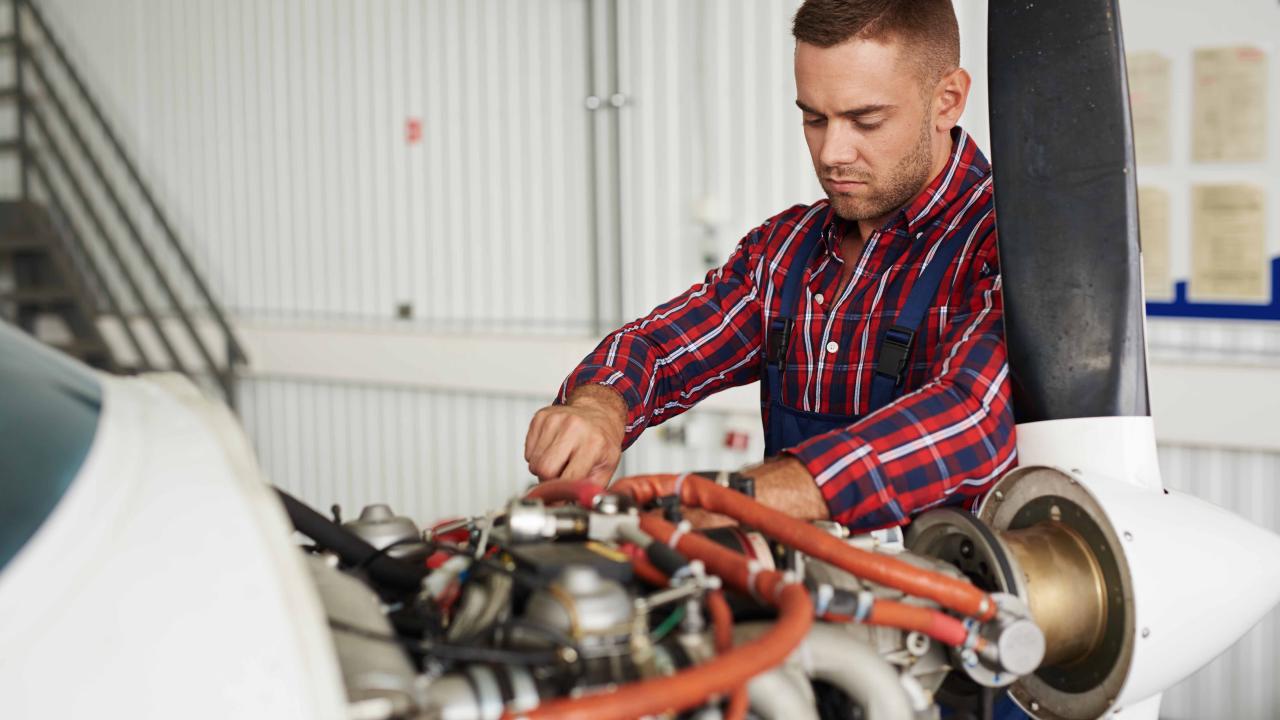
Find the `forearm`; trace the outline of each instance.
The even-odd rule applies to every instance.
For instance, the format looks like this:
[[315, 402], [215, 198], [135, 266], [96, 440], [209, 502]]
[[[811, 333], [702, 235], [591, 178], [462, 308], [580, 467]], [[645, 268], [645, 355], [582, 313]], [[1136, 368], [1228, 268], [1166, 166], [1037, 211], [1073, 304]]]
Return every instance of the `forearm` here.
[[577, 387], [570, 391], [566, 399], [565, 404], [582, 407], [589, 406], [598, 410], [611, 418], [615, 419], [619, 427], [625, 425], [629, 412], [628, 405], [621, 392], [612, 386], [601, 384], [585, 384]]
[[792, 457], [782, 456], [743, 470], [743, 474], [754, 479], [756, 499], [763, 504], [802, 520], [827, 520], [830, 516], [826, 502], [812, 476], [802, 463]]
[[627, 413], [625, 445], [632, 443], [647, 426], [661, 422], [683, 412], [703, 398], [722, 389], [755, 381], [759, 373], [758, 353], [762, 312], [754, 272], [763, 241], [760, 228], [747, 235], [724, 265], [709, 272], [703, 281], [654, 309], [650, 314], [611, 333], [566, 377], [558, 400], [564, 403], [580, 386], [602, 384], [614, 388], [625, 400]]
[[[812, 477], [802, 464], [790, 457], [779, 457], [741, 470], [742, 474], [754, 480], [754, 497], [760, 503], [798, 519], [808, 521], [829, 519], [827, 505]], [[687, 507], [682, 510], [684, 517], [695, 527], [702, 529], [735, 525], [735, 521], [729, 517], [697, 508]]]

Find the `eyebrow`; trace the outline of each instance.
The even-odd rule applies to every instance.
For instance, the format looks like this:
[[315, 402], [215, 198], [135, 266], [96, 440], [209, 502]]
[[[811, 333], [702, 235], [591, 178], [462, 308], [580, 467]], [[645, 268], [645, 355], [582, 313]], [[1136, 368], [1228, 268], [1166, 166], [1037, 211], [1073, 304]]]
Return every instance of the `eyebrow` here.
[[[893, 108], [894, 105], [880, 103], [882, 104], [870, 104], [861, 106], [848, 110], [841, 111], [836, 115], [853, 118], [857, 118]], [[824, 114], [809, 107], [797, 99], [796, 104], [803, 112], [820, 116]]]

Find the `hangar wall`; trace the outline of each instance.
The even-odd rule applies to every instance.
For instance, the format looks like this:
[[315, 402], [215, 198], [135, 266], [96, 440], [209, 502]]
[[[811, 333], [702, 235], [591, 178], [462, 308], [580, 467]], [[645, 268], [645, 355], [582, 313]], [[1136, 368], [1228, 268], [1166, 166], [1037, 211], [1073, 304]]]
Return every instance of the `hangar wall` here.
[[[686, 287], [754, 224], [790, 204], [817, 198], [792, 106], [787, 23], [793, 0], [381, 0], [45, 0], [51, 16], [187, 238], [216, 292], [243, 326], [478, 336], [507, 333], [586, 338]], [[456, 391], [421, 384], [251, 373], [242, 386], [241, 410], [270, 477], [319, 504], [388, 500], [423, 519], [493, 507], [524, 482], [519, 449], [526, 419], [553, 389], [539, 384], [523, 392]], [[1162, 49], [1181, 60], [1200, 43], [1255, 42], [1271, 52], [1272, 109], [1280, 96], [1280, 9], [1266, 0], [1218, 2], [1213, 25], [1194, 21], [1202, 2], [1122, 0], [1130, 49]], [[1280, 715], [1277, 659], [1280, 625], [1275, 612], [1229, 653], [1168, 695], [1164, 717], [1261, 717]], [[1280, 453], [1179, 443], [1160, 447], [1165, 481], [1280, 531]], [[691, 412], [669, 436], [649, 433], [627, 457], [626, 471], [742, 465], [752, 457], [760, 433], [739, 408]], [[1152, 320], [1152, 362], [1190, 361], [1227, 375], [1237, 364], [1280, 369], [1280, 330], [1249, 323]], [[958, 0], [968, 65], [978, 80], [965, 125], [987, 146], [982, 76], [985, 5], [979, 0]], [[746, 451], [722, 447], [725, 429], [750, 435]], [[1280, 177], [1278, 141], [1266, 172]], [[1272, 234], [1280, 189], [1273, 181]], [[1152, 178], [1177, 183], [1172, 169]], [[511, 357], [511, 373], [519, 375], [522, 358]]]

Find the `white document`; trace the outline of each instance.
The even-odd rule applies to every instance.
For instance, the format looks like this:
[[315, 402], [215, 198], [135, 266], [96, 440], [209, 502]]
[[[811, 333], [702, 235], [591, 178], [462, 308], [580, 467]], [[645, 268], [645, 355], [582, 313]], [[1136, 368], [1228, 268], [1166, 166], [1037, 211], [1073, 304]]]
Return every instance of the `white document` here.
[[1171, 101], [1170, 60], [1163, 55], [1153, 52], [1142, 52], [1129, 55], [1127, 60], [1130, 100], [1137, 162], [1145, 165], [1166, 164], [1171, 161], [1171, 142], [1170, 119], [1172, 111]]
[[1147, 300], [1172, 301], [1175, 295], [1170, 264], [1169, 194], [1164, 189], [1151, 187], [1139, 187], [1139, 218], [1145, 293]]
[[1269, 302], [1269, 270], [1265, 247], [1265, 194], [1262, 188], [1245, 184], [1193, 185], [1192, 192], [1192, 272], [1188, 289], [1189, 299], [1204, 301], [1249, 302]]
[[1192, 122], [1192, 159], [1197, 162], [1262, 162], [1266, 154], [1266, 110], [1267, 104], [1266, 53], [1254, 47], [1200, 49], [1195, 52]]

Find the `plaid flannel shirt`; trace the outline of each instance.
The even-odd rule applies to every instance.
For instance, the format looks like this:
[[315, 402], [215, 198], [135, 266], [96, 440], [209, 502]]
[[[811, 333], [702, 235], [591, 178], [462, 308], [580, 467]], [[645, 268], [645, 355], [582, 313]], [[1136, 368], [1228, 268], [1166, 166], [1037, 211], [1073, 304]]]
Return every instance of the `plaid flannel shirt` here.
[[[707, 273], [704, 281], [608, 336], [565, 380], [558, 399], [562, 403], [577, 386], [596, 382], [618, 389], [628, 405], [627, 446], [645, 429], [681, 413], [715, 391], [760, 380], [765, 327], [780, 310], [781, 289], [788, 272], [802, 272], [804, 285], [782, 384], [783, 403], [803, 410], [862, 416], [847, 427], [812, 438], [784, 451], [802, 462], [821, 489], [833, 519], [860, 530], [905, 523], [910, 515], [938, 504], [959, 503], [977, 495], [1015, 463], [1014, 428], [1008, 381], [990, 166], [968, 135], [956, 130], [951, 157], [942, 173], [866, 242], [854, 265], [852, 282], [842, 290], [839, 239], [857, 227], [833, 215], [826, 200], [785, 210], [746, 235], [724, 265]], [[900, 398], [874, 413], [867, 415], [877, 342], [943, 238], [967, 225], [975, 216], [981, 219], [946, 273], [913, 349]], [[824, 223], [824, 246], [807, 267], [795, 250], [812, 223]], [[766, 424], [769, 403], [761, 402]]]

